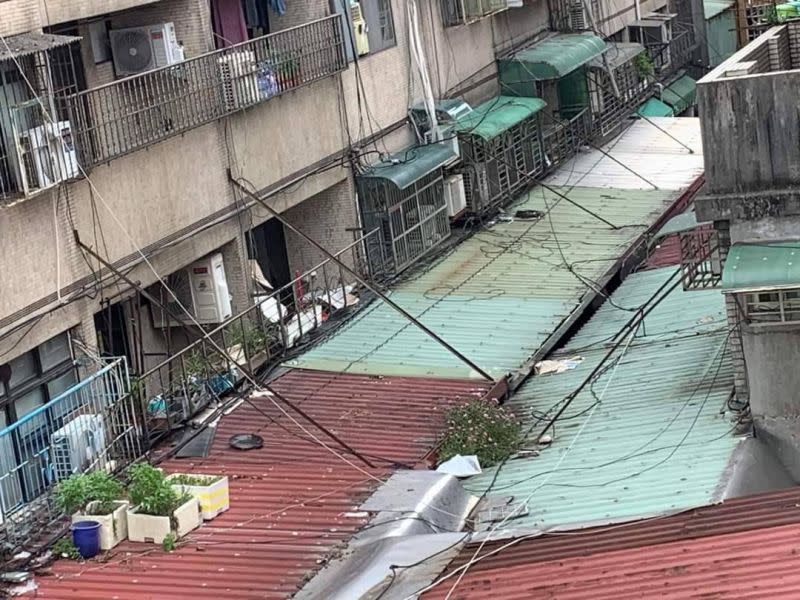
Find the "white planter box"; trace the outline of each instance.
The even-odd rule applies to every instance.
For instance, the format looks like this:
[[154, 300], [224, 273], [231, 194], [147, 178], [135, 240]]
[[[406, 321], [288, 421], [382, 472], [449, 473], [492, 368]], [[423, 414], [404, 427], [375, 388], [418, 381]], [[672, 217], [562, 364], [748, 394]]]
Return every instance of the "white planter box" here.
[[[196, 485], [174, 484], [172, 486], [179, 494], [186, 493], [190, 494], [198, 500], [203, 520], [210, 520], [225, 511], [229, 509], [229, 485], [227, 477], [222, 477], [208, 485]], [[171, 480], [181, 476], [188, 477], [207, 477], [212, 479], [218, 476], [198, 474], [174, 474], [168, 476], [167, 479]]]
[[111, 514], [101, 515], [93, 514], [92, 509], [98, 504], [95, 502], [88, 504], [86, 512], [75, 513], [72, 517], [72, 522], [83, 521], [88, 520], [97, 522], [101, 524], [100, 533], [100, 546], [101, 550], [108, 550], [114, 547], [127, 538], [128, 534], [128, 523], [126, 514], [129, 506], [129, 501], [119, 501], [114, 503], [117, 507]]
[[136, 507], [127, 510], [128, 536], [130, 541], [161, 544], [170, 533], [174, 533], [178, 539], [198, 527], [201, 523], [198, 500], [192, 497], [172, 513], [177, 526], [173, 531], [170, 517], [139, 514]]

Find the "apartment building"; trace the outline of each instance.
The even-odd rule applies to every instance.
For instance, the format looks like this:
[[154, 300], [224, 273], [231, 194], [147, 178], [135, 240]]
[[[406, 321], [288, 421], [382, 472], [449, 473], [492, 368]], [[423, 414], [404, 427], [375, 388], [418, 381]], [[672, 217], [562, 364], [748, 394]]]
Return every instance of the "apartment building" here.
[[[52, 435], [89, 412], [82, 402], [102, 387], [105, 397], [136, 399], [115, 417], [112, 467], [118, 467], [199, 407], [185, 391], [179, 407], [170, 404], [169, 386], [198, 376], [190, 354], [169, 362], [202, 333], [179, 325], [191, 321], [214, 333], [217, 346], [230, 353], [217, 391], [229, 389], [239, 361], [254, 367], [282, 354], [352, 300], [353, 275], [302, 236], [301, 230], [363, 277], [394, 277], [451, 241], [451, 220], [490, 214], [592, 140], [619, 133], [638, 106], [689, 63], [695, 47], [692, 31], [684, 28], [694, 8], [689, 4], [672, 7], [662, 0], [626, 5], [516, 1], [300, 0], [283, 2], [214, 0], [81, 1], [13, 0], [0, 4], [0, 227], [4, 233], [0, 255], [0, 367], [6, 464], [0, 482], [4, 519], [58, 480], [51, 465]], [[55, 414], [55, 400], [75, 403]], [[199, 370], [210, 370], [205, 355]]]
[[718, 287], [726, 297], [730, 341], [736, 365], [736, 390], [739, 401], [750, 403], [757, 434], [775, 446], [779, 455], [796, 479], [798, 471], [796, 373], [793, 367], [798, 353], [797, 307], [800, 282], [794, 257], [798, 249], [797, 160], [796, 136], [800, 127], [792, 99], [794, 84], [800, 75], [800, 21], [790, 20], [763, 33], [699, 81], [698, 92], [706, 167], [706, 188], [696, 203], [696, 216], [683, 236], [682, 246], [685, 284], [688, 288]]

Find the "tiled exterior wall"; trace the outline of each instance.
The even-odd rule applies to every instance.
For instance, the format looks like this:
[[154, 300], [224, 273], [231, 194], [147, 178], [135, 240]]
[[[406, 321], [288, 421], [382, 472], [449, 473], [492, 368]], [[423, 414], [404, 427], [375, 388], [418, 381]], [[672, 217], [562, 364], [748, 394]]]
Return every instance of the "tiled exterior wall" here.
[[[354, 233], [346, 230], [358, 227], [355, 195], [350, 178], [310, 198], [285, 212], [284, 216], [292, 224], [309, 235], [329, 251], [334, 254], [354, 241]], [[305, 272], [325, 260], [325, 256], [300, 236], [286, 230], [287, 251], [292, 275]], [[351, 264], [349, 255], [347, 264]]]

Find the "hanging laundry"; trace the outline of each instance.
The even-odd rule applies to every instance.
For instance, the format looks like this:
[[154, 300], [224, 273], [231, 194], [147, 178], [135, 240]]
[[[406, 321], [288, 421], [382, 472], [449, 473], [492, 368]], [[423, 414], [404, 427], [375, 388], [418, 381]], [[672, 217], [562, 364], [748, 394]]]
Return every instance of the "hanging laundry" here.
[[212, 15], [214, 22], [214, 31], [217, 47], [225, 47], [240, 43], [248, 40], [247, 28], [244, 17], [244, 12], [242, 7], [241, 0], [211, 0]]
[[271, 9], [280, 16], [284, 15], [286, 11], [285, 0], [269, 0], [269, 4]]
[[269, 21], [268, 16], [269, 4], [269, 0], [242, 0], [247, 27], [253, 29], [263, 29], [265, 32], [269, 30]]

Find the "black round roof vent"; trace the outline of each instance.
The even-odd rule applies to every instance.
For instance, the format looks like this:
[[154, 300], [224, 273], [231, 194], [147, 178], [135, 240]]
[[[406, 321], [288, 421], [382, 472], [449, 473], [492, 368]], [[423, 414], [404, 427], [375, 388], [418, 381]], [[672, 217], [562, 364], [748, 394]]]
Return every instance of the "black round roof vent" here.
[[243, 434], [245, 433], [233, 435], [229, 440], [229, 445], [233, 448], [240, 450], [248, 450], [263, 448], [263, 439], [261, 436], [254, 434]]

